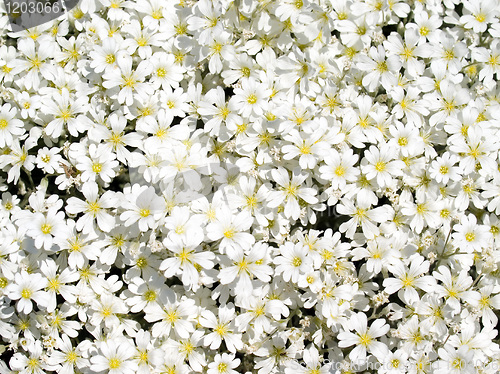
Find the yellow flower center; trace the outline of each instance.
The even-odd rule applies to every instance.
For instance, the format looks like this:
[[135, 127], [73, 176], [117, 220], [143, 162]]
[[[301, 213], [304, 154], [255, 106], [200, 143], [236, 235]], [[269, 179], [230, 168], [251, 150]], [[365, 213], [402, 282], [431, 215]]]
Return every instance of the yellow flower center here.
[[111, 241], [113, 246], [117, 247], [119, 248], [123, 246], [125, 242], [124, 238], [120, 235], [116, 236], [111, 238], [113, 239]]
[[156, 72], [158, 77], [163, 78], [166, 76], [166, 69], [162, 67], [158, 68]]
[[456, 369], [461, 369], [465, 367], [465, 363], [461, 358], [457, 357], [452, 362], [452, 367]]
[[187, 342], [182, 343], [182, 349], [185, 353], [189, 355], [189, 354], [193, 352], [195, 347], [194, 346], [190, 341], [185, 341]]
[[101, 313], [105, 318], [110, 316], [112, 315], [112, 311], [110, 307], [106, 306], [104, 306], [101, 311]]
[[309, 146], [305, 145], [304, 145], [300, 147], [299, 150], [302, 154], [310, 154], [311, 152], [311, 148]]
[[247, 206], [251, 208], [255, 208], [257, 205], [257, 198], [256, 200], [255, 196], [247, 196], [246, 199]]
[[94, 162], [92, 165], [92, 171], [97, 174], [101, 172], [102, 170], [102, 164], [98, 163], [99, 162]]
[[219, 114], [221, 118], [226, 119], [230, 113], [230, 111], [226, 104], [224, 107], [220, 108]]
[[215, 332], [219, 335], [221, 336], [225, 335], [228, 331], [228, 329], [226, 325], [222, 324], [218, 324], [215, 328]]
[[482, 13], [477, 13], [479, 14], [475, 15], [475, 19], [479, 22], [481, 23], [485, 21], [486, 19], [486, 15]]
[[174, 51], [175, 61], [175, 62], [179, 64], [183, 62], [186, 55], [186, 54], [181, 51], [176, 51], [175, 53]]
[[289, 186], [285, 188], [285, 193], [286, 191], [287, 196], [296, 197], [296, 195], [298, 191], [298, 186], [293, 185], [289, 185]]
[[52, 230], [52, 226], [49, 224], [45, 223], [41, 225], [41, 232], [44, 234], [50, 234], [51, 230]]
[[424, 26], [423, 26], [419, 28], [420, 35], [425, 36], [427, 36], [429, 34], [430, 30], [428, 27]]
[[339, 177], [343, 177], [341, 176], [345, 175], [346, 170], [345, 169], [343, 166], [339, 166], [335, 169], [334, 173]]
[[138, 358], [141, 363], [147, 363], [148, 361], [148, 352], [146, 351], [139, 351]]
[[248, 96], [247, 101], [248, 103], [252, 105], [256, 103], [257, 101], [257, 96], [254, 94], [252, 94]]
[[455, 57], [453, 49], [449, 49], [444, 51], [444, 59], [449, 61], [455, 58]]
[[337, 18], [340, 20], [346, 20], [348, 18], [348, 14], [345, 12], [338, 12], [337, 14]]
[[136, 266], [141, 269], [146, 267], [148, 263], [146, 258], [142, 257], [140, 257], [136, 262]]
[[386, 163], [382, 161], [378, 161], [375, 165], [375, 167], [376, 171], [381, 172], [383, 172], [386, 168]]
[[142, 47], [146, 46], [148, 41], [147, 40], [145, 37], [142, 36], [137, 39], [136, 40], [136, 41], [138, 45], [138, 46]]
[[101, 209], [99, 204], [97, 202], [93, 202], [88, 204], [88, 211], [92, 213], [96, 213]]
[[497, 55], [491, 55], [488, 61], [488, 64], [494, 66], [499, 64], [499, 56]]
[[22, 298], [27, 299], [31, 298], [31, 297], [33, 293], [30, 289], [26, 288], [22, 290], [21, 294]]
[[404, 46], [402, 54], [403, 58], [406, 60], [411, 59], [409, 58], [413, 57], [413, 49], [409, 48], [406, 46]]
[[178, 256], [184, 264], [184, 262], [190, 262], [191, 253], [192, 251], [187, 250], [184, 248], [179, 252]]
[[488, 307], [490, 304], [490, 298], [488, 296], [484, 296], [480, 298], [479, 303], [483, 308]]
[[4, 129], [7, 128], [8, 125], [8, 121], [4, 119], [1, 119], [0, 122], [0, 129]]
[[420, 203], [422, 204], [417, 204], [417, 213], [421, 215], [427, 212], [428, 211], [427, 207], [425, 203]]
[[65, 361], [67, 362], [74, 363], [78, 359], [78, 355], [77, 354], [73, 349], [66, 354], [66, 358]]
[[151, 15], [153, 19], [154, 19], [158, 20], [162, 18], [162, 13], [160, 9], [156, 9], [158, 10], [154, 10]]
[[364, 26], [358, 26], [356, 31], [358, 35], [364, 35], [366, 32], [366, 27]]
[[39, 368], [40, 364], [39, 359], [37, 358], [31, 358], [30, 360], [29, 358], [27, 365], [29, 369], [33, 372], [38, 371], [37, 368]]
[[179, 317], [176, 311], [175, 310], [171, 310], [166, 313], [166, 320], [172, 324], [173, 323], [179, 319]]
[[361, 341], [358, 343], [366, 347], [371, 343], [372, 339], [372, 338], [366, 333], [359, 335], [359, 340]]
[[105, 58], [105, 62], [108, 64], [113, 64], [116, 60], [116, 59], [115, 55], [111, 54], [108, 54]]
[[151, 302], [155, 301], [157, 297], [156, 292], [153, 290], [148, 290], [144, 293], [143, 297], [146, 301]]
[[440, 212], [440, 216], [443, 218], [448, 218], [450, 215], [450, 211], [447, 209], [442, 209]]
[[408, 139], [406, 137], [402, 137], [398, 139], [398, 144], [401, 146], [406, 146], [408, 143]]
[[225, 230], [223, 234], [226, 238], [230, 239], [234, 237], [235, 231], [232, 229], [229, 229]]
[[470, 232], [465, 235], [465, 238], [467, 242], [471, 242], [475, 240], [475, 233], [471, 232]]
[[50, 290], [57, 291], [60, 287], [60, 283], [58, 279], [59, 278], [48, 279], [48, 289]]
[[312, 369], [312, 368], [310, 369], [305, 373], [310, 374], [321, 374], [321, 373], [320, 369], [316, 368]]
[[408, 275], [406, 273], [401, 280], [403, 284], [403, 287], [411, 287], [413, 285], [414, 279]]
[[150, 214], [150, 210], [148, 209], [140, 209], [139, 214], [141, 217], [145, 218], [149, 216]]
[[292, 259], [292, 264], [294, 267], [298, 267], [301, 266], [302, 262], [302, 259], [299, 257], [294, 257], [293, 261]]
[[117, 369], [121, 366], [121, 362], [120, 360], [116, 358], [111, 358], [113, 359], [110, 359], [108, 364], [110, 369]]
[[123, 77], [123, 82], [124, 80], [123, 86], [130, 88], [131, 88], [135, 85], [136, 81], [131, 77]]
[[219, 53], [221, 52], [223, 45], [220, 43], [215, 43], [212, 47], [213, 52], [214, 54]]
[[382, 73], [388, 71], [387, 61], [382, 61], [377, 63], [377, 70]]
[[220, 362], [217, 367], [217, 368], [220, 374], [221, 373], [225, 373], [227, 370], [227, 364], [223, 362]]

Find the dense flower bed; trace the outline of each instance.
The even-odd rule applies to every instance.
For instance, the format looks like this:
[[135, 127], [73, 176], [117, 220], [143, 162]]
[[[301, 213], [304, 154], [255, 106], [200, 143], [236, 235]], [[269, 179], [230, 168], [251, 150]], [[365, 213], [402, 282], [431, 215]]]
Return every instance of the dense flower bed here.
[[[499, 242], [500, 184], [499, 158], [500, 94], [497, 81], [500, 65], [500, 3], [496, 0], [426, 0], [406, 2], [397, 0], [199, 0], [84, 0], [61, 18], [18, 33], [4, 32], [0, 42], [0, 299], [1, 373], [206, 373], [210, 374], [249, 373], [497, 373], [500, 367], [497, 327], [500, 304]], [[0, 25], [9, 28], [7, 16], [2, 12]]]

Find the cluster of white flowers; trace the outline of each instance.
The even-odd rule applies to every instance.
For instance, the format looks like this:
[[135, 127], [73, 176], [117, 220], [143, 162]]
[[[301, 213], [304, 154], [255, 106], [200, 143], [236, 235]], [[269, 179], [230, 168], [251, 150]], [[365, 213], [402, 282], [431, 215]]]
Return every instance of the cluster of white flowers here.
[[[0, 296], [1, 373], [220, 374], [249, 373], [323, 374], [363, 372], [394, 373], [497, 373], [500, 367], [500, 350], [497, 325], [500, 306], [500, 157], [500, 90], [496, 85], [500, 70], [500, 0], [82, 0], [70, 13], [40, 26], [0, 36]], [[8, 18], [3, 8], [0, 25], [8, 28]]]

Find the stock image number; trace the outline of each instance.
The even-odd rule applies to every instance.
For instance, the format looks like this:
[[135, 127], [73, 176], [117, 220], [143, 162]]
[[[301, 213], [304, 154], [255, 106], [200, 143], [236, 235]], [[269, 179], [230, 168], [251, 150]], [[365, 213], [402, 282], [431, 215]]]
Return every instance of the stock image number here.
[[5, 4], [6, 10], [8, 14], [42, 14], [59, 13], [63, 11], [59, 2], [52, 3], [48, 1], [44, 2], [38, 1], [6, 1]]

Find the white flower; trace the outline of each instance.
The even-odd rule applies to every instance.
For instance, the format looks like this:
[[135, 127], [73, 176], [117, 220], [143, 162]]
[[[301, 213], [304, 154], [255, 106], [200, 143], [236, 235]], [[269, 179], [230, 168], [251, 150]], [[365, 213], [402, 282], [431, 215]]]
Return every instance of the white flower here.
[[474, 32], [479, 33], [486, 31], [488, 23], [493, 23], [495, 19], [494, 17], [498, 14], [498, 10], [494, 1], [490, 0], [483, 0], [478, 2], [470, 1], [464, 1], [464, 7], [467, 11], [467, 13], [460, 17], [460, 22], [464, 24], [464, 27], [469, 29], [472, 28]]
[[450, 154], [449, 152], [445, 152], [442, 156], [435, 160], [431, 163], [430, 172], [431, 177], [435, 179], [439, 183], [447, 184], [449, 180], [456, 181], [460, 180], [461, 178], [459, 174], [459, 168], [454, 166], [458, 159], [454, 154]]
[[118, 69], [107, 70], [103, 76], [104, 79], [103, 86], [108, 89], [112, 89], [117, 88], [119, 91], [117, 97], [118, 101], [127, 105], [133, 105], [134, 92], [139, 95], [152, 93], [152, 88], [144, 82], [146, 76], [150, 74], [151, 67], [148, 61], [141, 61], [136, 69], [132, 69], [133, 62], [131, 57], [122, 53], [116, 57]]
[[266, 109], [267, 98], [271, 95], [271, 90], [267, 88], [262, 84], [258, 84], [255, 79], [249, 78], [242, 79], [242, 88], [236, 88], [234, 91], [235, 95], [230, 100], [234, 106], [238, 108], [238, 112], [244, 117], [249, 117], [250, 115], [261, 116]]
[[66, 211], [71, 214], [85, 213], [82, 217], [77, 220], [76, 229], [83, 232], [85, 234], [91, 233], [95, 228], [95, 223], [97, 223], [99, 229], [105, 232], [109, 232], [113, 227], [115, 223], [115, 219], [105, 210], [108, 208], [113, 208], [115, 201], [115, 194], [111, 191], [107, 191], [99, 197], [98, 190], [98, 185], [95, 183], [89, 182], [82, 185], [82, 192], [85, 197], [85, 202], [73, 196], [67, 200]]
[[234, 304], [230, 303], [228, 304], [218, 308], [218, 316], [216, 317], [211, 311], [207, 310], [203, 311], [200, 318], [200, 324], [205, 327], [213, 330], [213, 331], [204, 336], [204, 345], [210, 347], [210, 349], [217, 349], [224, 339], [227, 349], [234, 354], [239, 349], [241, 349], [243, 344], [241, 338], [241, 334], [237, 334], [233, 332], [235, 326], [234, 324], [235, 310]]
[[33, 274], [29, 274], [25, 271], [21, 271], [20, 273], [15, 274], [15, 283], [9, 284], [7, 295], [12, 300], [17, 300], [16, 309], [28, 315], [33, 309], [32, 299], [38, 306], [46, 307], [49, 301], [49, 298], [46, 292], [41, 290], [47, 285], [47, 279], [40, 274], [37, 273]]
[[109, 150], [104, 144], [95, 145], [97, 144], [90, 144], [88, 151], [89, 155], [80, 159], [76, 166], [78, 170], [82, 171], [81, 178], [82, 182], [86, 182], [88, 181], [95, 182], [97, 177], [100, 177], [105, 183], [109, 183], [116, 173], [115, 169], [118, 167], [119, 163], [115, 159], [115, 155], [109, 152]]
[[284, 202], [285, 203], [284, 210], [285, 216], [289, 218], [298, 219], [300, 214], [299, 198], [310, 204], [314, 204], [318, 202], [318, 199], [314, 196], [317, 192], [312, 188], [306, 187], [302, 187], [303, 182], [305, 181], [308, 175], [302, 172], [297, 168], [293, 170], [293, 173], [291, 181], [288, 171], [280, 166], [278, 169], [273, 169], [272, 174], [273, 178], [280, 187], [280, 191], [273, 191], [270, 193], [268, 206], [272, 208], [278, 206]]
[[89, 55], [92, 59], [89, 65], [94, 69], [96, 73], [100, 73], [104, 71], [109, 72], [116, 68], [117, 68], [117, 56], [120, 49], [120, 44], [116, 39], [111, 37], [107, 37], [102, 41], [102, 45], [93, 45], [94, 50], [90, 51]]
[[25, 133], [21, 119], [16, 118], [17, 114], [17, 109], [6, 102], [0, 109], [0, 147], [10, 147], [13, 143], [14, 137], [18, 137]]
[[326, 165], [320, 166], [319, 170], [323, 179], [330, 180], [333, 188], [342, 190], [346, 186], [347, 182], [354, 182], [359, 174], [359, 169], [354, 166], [360, 156], [353, 154], [352, 149], [348, 149], [344, 152], [340, 153], [336, 151], [332, 150], [329, 154], [325, 156], [324, 161]]
[[233, 256], [244, 249], [249, 249], [251, 245], [255, 242], [255, 237], [246, 231], [252, 226], [253, 218], [246, 212], [241, 212], [237, 214], [233, 214], [229, 209], [225, 208], [216, 211], [215, 214], [217, 221], [207, 224], [207, 234], [208, 238], [215, 241], [221, 239], [219, 246], [220, 253], [231, 253]]
[[66, 335], [62, 335], [61, 339], [58, 340], [57, 345], [58, 350], [54, 351], [47, 360], [50, 365], [61, 365], [59, 371], [62, 374], [70, 374], [74, 373], [76, 368], [81, 369], [88, 366], [88, 359], [83, 357], [89, 348], [90, 342], [86, 340], [83, 341], [74, 348], [69, 337]]
[[193, 299], [186, 299], [181, 301], [177, 300], [178, 296], [169, 288], [164, 288], [159, 296], [158, 302], [151, 305], [145, 310], [146, 314], [144, 318], [149, 322], [155, 322], [151, 330], [153, 337], [166, 336], [168, 337], [171, 333], [171, 331], [175, 332], [175, 336], [185, 339], [189, 337], [189, 334], [195, 331], [192, 321], [191, 321], [195, 314], [196, 309], [195, 304]]
[[35, 239], [35, 246], [38, 248], [44, 248], [48, 251], [52, 246], [55, 238], [61, 237], [64, 233], [66, 226], [64, 221], [65, 213], [54, 209], [51, 209], [45, 214], [38, 212], [34, 214], [31, 221], [26, 223], [27, 227], [29, 228], [27, 234]]
[[51, 174], [57, 172], [61, 173], [63, 169], [61, 166], [63, 159], [59, 154], [60, 149], [56, 147], [50, 148], [45, 147], [39, 150], [38, 154], [36, 159], [37, 167], [41, 169], [45, 172]]
[[[377, 338], [386, 334], [390, 328], [388, 324], [386, 324], [384, 319], [378, 319], [372, 322], [372, 323], [368, 329], [368, 321], [366, 315], [360, 311], [359, 313], [353, 314], [346, 324], [345, 331], [338, 334], [339, 343], [339, 347], [348, 347], [354, 345], [356, 345], [354, 349], [350, 352], [349, 356], [352, 361], [357, 364], [363, 364], [366, 360], [367, 351], [378, 357], [382, 357], [387, 354], [388, 350], [387, 346], [383, 343], [376, 340]], [[355, 333], [350, 332], [350, 330], [355, 330]]]
[[150, 228], [154, 228], [156, 225], [163, 212], [164, 204], [164, 200], [160, 197], [156, 195], [154, 187], [149, 187], [134, 185], [132, 188], [131, 195], [126, 197], [129, 198], [121, 203], [126, 211], [120, 215], [120, 219], [125, 222], [125, 226], [130, 226], [136, 222], [138, 222], [139, 228], [142, 231], [146, 231]]
[[172, 54], [168, 54], [164, 52], [155, 52], [149, 60], [152, 66], [152, 74], [151, 81], [157, 88], [161, 87], [165, 90], [167, 87], [176, 88], [179, 86], [179, 82], [182, 81], [185, 69], [175, 63], [175, 56]]
[[229, 354], [223, 353], [222, 355], [218, 354], [214, 357], [214, 361], [208, 365], [209, 369], [208, 368], [207, 374], [237, 374], [238, 372], [234, 369], [240, 365], [240, 359], [235, 358], [235, 354]]
[[395, 74], [400, 70], [401, 63], [397, 56], [389, 56], [386, 60], [386, 53], [383, 46], [380, 45], [376, 48], [372, 46], [369, 52], [369, 57], [360, 54], [358, 66], [362, 70], [370, 72], [363, 77], [362, 83], [371, 91], [374, 91], [380, 82], [386, 91], [388, 91], [397, 84], [397, 79]]
[[487, 232], [487, 228], [477, 223], [477, 218], [473, 214], [463, 215], [460, 221], [460, 223], [453, 226], [454, 233], [451, 235], [454, 240], [454, 244], [461, 249], [467, 252], [480, 251], [482, 247], [486, 245]]
[[22, 353], [15, 353], [11, 359], [10, 364], [13, 369], [18, 371], [24, 374], [43, 374], [47, 371], [54, 369], [44, 361], [47, 357], [42, 347], [41, 343], [38, 341], [31, 345], [28, 349], [27, 355]]
[[46, 278], [47, 284], [47, 291], [46, 295], [47, 299], [46, 308], [49, 313], [54, 311], [57, 305], [56, 297], [59, 293], [68, 303], [72, 303], [76, 302], [76, 297], [75, 295], [76, 291], [74, 286], [66, 284], [77, 281], [79, 277], [77, 273], [68, 268], [63, 269], [59, 274], [58, 271], [58, 265], [52, 260], [45, 260], [40, 267], [41, 271]]
[[186, 286], [197, 288], [199, 277], [199, 272], [197, 267], [201, 267], [205, 269], [210, 269], [215, 265], [212, 261], [215, 257], [214, 253], [210, 252], [201, 252], [199, 249], [203, 239], [203, 234], [197, 230], [191, 229], [186, 231], [185, 236], [179, 237], [166, 238], [163, 243], [168, 250], [173, 252], [174, 256], [163, 260], [158, 270], [165, 271], [165, 277], [169, 278], [174, 275], [181, 276], [182, 283]]
[[448, 345], [443, 348], [439, 348], [438, 353], [441, 360], [437, 361], [435, 370], [436, 374], [471, 374], [476, 372], [473, 362], [473, 351], [466, 346], [462, 346], [456, 350]]
[[350, 220], [341, 224], [339, 229], [341, 232], [345, 232], [347, 237], [352, 238], [358, 226], [361, 226], [363, 233], [368, 239], [372, 239], [379, 234], [379, 229], [372, 221], [380, 223], [387, 221], [390, 216], [390, 209], [387, 205], [378, 207], [370, 210], [371, 204], [365, 199], [358, 199], [358, 203], [356, 207], [351, 200], [346, 198], [342, 198], [341, 204], [337, 205], [337, 209], [338, 213], [353, 216]]
[[436, 283], [435, 279], [429, 275], [424, 275], [428, 270], [430, 265], [429, 261], [425, 261], [422, 256], [415, 256], [411, 262], [409, 269], [404, 265], [402, 261], [398, 260], [392, 265], [389, 266], [390, 272], [399, 278], [387, 278], [383, 280], [384, 291], [391, 295], [401, 289], [404, 292], [400, 295], [404, 295], [404, 299], [409, 302], [418, 301], [419, 299], [419, 295], [415, 288], [421, 289], [427, 292], [431, 292], [434, 288]]
[[401, 170], [405, 167], [403, 161], [399, 160], [394, 160], [395, 156], [394, 148], [384, 144], [380, 144], [379, 147], [372, 146], [365, 152], [365, 156], [361, 163], [363, 172], [369, 180], [376, 178], [377, 184], [381, 187], [385, 187], [391, 184], [392, 176], [396, 176], [401, 174]]
[[131, 360], [135, 352], [134, 347], [128, 340], [123, 338], [124, 339], [113, 339], [106, 341], [99, 342], [99, 354], [90, 358], [91, 366], [90, 365], [91, 370], [98, 372], [106, 370], [111, 374], [133, 374], [137, 369], [137, 364]]
[[294, 244], [290, 242], [286, 242], [284, 245], [280, 246], [280, 252], [281, 256], [277, 256], [273, 261], [278, 265], [276, 268], [276, 273], [279, 274], [283, 273], [283, 279], [288, 282], [289, 281], [297, 283], [300, 273], [305, 273], [312, 269], [312, 262], [311, 258], [307, 256], [308, 250], [305, 246], [300, 243]]
[[56, 138], [61, 136], [64, 127], [66, 127], [72, 136], [78, 136], [78, 134], [88, 129], [86, 118], [79, 115], [77, 118], [77, 114], [86, 112], [88, 105], [88, 98], [86, 95], [82, 95], [75, 100], [70, 95], [69, 89], [64, 88], [61, 93], [57, 92], [52, 95], [52, 100], [45, 102], [45, 112], [54, 116], [54, 119], [48, 123], [45, 129], [46, 134]]
[[321, 140], [324, 135], [322, 131], [316, 131], [314, 134], [300, 133], [294, 129], [285, 136], [285, 140], [292, 142], [294, 144], [283, 146], [282, 150], [284, 154], [283, 158], [286, 160], [290, 160], [298, 156], [299, 156], [299, 165], [304, 169], [313, 169], [316, 165], [319, 158], [326, 154], [328, 147], [327, 143]]

